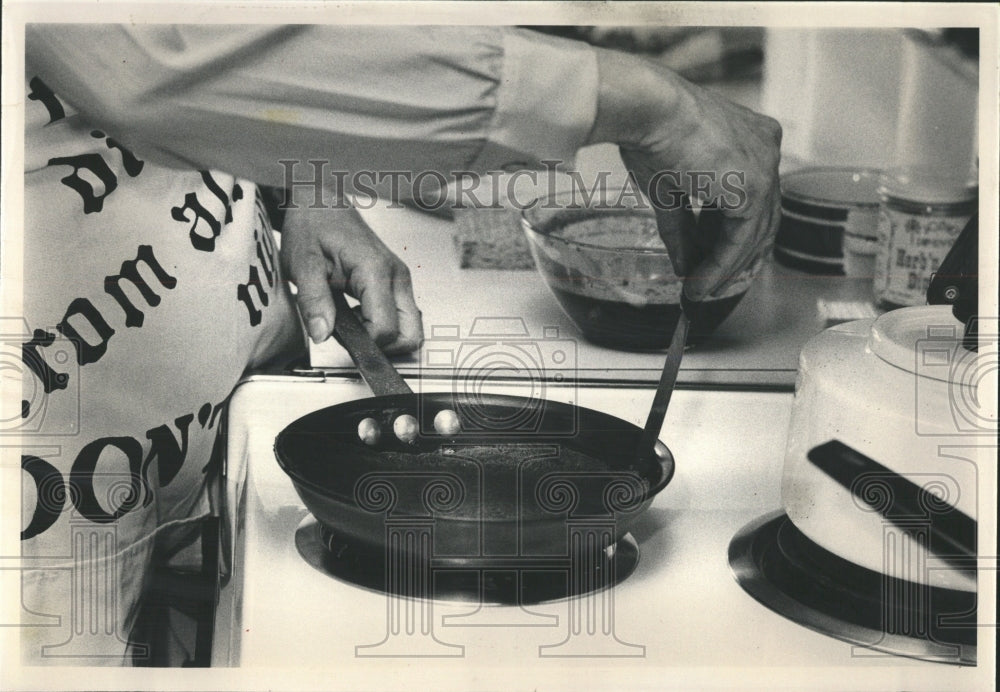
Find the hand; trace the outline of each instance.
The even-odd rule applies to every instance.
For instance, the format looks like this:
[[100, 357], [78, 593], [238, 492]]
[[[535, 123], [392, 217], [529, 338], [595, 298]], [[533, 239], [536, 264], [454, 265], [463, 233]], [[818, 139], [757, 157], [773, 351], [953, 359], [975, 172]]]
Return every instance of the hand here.
[[[608, 141], [618, 143], [623, 160], [645, 194], [655, 180], [655, 196], [662, 203], [691, 193], [692, 174], [703, 172], [715, 180], [705, 185], [697, 232], [687, 237], [664, 236], [676, 273], [685, 277], [685, 295], [692, 301], [721, 296], [741, 272], [746, 272], [771, 249], [780, 219], [779, 169], [781, 129], [777, 121], [737, 105], [684, 80], [666, 68], [630, 55], [609, 51], [598, 51], [599, 79], [598, 113], [590, 142]], [[745, 195], [731, 192], [738, 187]]]
[[311, 209], [301, 204], [287, 210], [281, 236], [281, 261], [286, 274], [298, 289], [297, 302], [310, 337], [316, 344], [324, 341], [331, 335], [336, 313], [331, 291], [343, 291], [359, 299], [362, 322], [383, 351], [390, 354], [408, 353], [417, 349], [423, 340], [422, 315], [415, 302], [409, 268], [385, 246], [352, 207]]

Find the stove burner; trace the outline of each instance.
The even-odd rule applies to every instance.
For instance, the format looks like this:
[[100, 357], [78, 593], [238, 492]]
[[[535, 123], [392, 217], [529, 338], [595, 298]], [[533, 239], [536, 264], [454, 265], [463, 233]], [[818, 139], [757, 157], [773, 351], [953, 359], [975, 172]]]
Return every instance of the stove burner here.
[[814, 543], [798, 530], [784, 512], [763, 516], [744, 527], [733, 539], [729, 547], [729, 563], [738, 583], [755, 599], [777, 613], [818, 632], [874, 650], [930, 661], [969, 665], [976, 665], [976, 594], [915, 583], [889, 577], [846, 561]]
[[[431, 559], [431, 579], [433, 600], [500, 605], [530, 605], [581, 595], [617, 585], [633, 573], [639, 561], [638, 545], [630, 534], [626, 534], [595, 560], [588, 561], [589, 569], [582, 575], [569, 568], [569, 559], [555, 556], [535, 557], [512, 556], [464, 558], [448, 557]], [[300, 554], [314, 568], [334, 578], [377, 592], [399, 592], [394, 586], [401, 585], [400, 580], [390, 579], [384, 549], [348, 543], [308, 515], [295, 531], [295, 542]]]

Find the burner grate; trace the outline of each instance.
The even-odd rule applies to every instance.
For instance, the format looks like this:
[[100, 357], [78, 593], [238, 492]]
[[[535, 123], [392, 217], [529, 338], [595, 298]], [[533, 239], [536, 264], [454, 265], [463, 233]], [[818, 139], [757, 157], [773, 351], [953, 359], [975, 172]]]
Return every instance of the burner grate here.
[[418, 597], [427, 595], [434, 600], [499, 605], [530, 605], [578, 596], [615, 586], [634, 572], [639, 560], [638, 545], [629, 533], [605, 550], [591, 551], [584, 560], [563, 556], [515, 556], [431, 557], [421, 572], [427, 576], [408, 574], [400, 579], [388, 563], [384, 548], [344, 541], [309, 515], [298, 527], [295, 534], [296, 547], [306, 562], [316, 569], [334, 578], [372, 591]]

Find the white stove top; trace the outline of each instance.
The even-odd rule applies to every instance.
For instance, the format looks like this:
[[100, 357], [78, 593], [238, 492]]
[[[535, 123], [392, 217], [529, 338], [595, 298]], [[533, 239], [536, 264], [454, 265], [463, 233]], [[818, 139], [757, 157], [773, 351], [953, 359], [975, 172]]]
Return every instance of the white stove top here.
[[[234, 575], [221, 596], [214, 651], [215, 666], [239, 666], [233, 673], [253, 686], [343, 688], [410, 687], [506, 689], [539, 685], [580, 688], [616, 686], [635, 688], [709, 684], [730, 687], [901, 687], [974, 688], [974, 670], [880, 655], [813, 632], [769, 611], [743, 592], [730, 574], [726, 551], [731, 537], [749, 521], [780, 508], [779, 482], [792, 394], [677, 390], [660, 437], [676, 456], [676, 475], [632, 532], [640, 547], [640, 561], [635, 573], [614, 589], [613, 609], [605, 594], [533, 606], [529, 608], [434, 603], [426, 615], [411, 614], [408, 621], [419, 625], [413, 635], [388, 636], [388, 608], [400, 605], [398, 599], [340, 582], [314, 569], [298, 554], [293, 535], [308, 514], [273, 455], [274, 436], [296, 417], [325, 406], [370, 395], [361, 381], [255, 375], [238, 388], [231, 403], [228, 433], [228, 472], [231, 479], [230, 502], [240, 523]], [[641, 426], [653, 396], [653, 388], [579, 387], [578, 404], [613, 414]], [[598, 608], [589, 617], [596, 630], [570, 636], [570, 607]], [[524, 386], [505, 383], [488, 391], [525, 395]], [[570, 398], [564, 390], [549, 388], [548, 399]], [[605, 656], [567, 658], [574, 651]]]

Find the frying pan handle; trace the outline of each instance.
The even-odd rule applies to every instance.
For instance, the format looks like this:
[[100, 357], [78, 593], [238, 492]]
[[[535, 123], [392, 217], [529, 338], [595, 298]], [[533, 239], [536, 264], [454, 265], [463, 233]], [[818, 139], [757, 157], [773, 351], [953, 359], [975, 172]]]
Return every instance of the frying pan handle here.
[[336, 339], [347, 351], [358, 368], [363, 378], [376, 396], [404, 394], [414, 393], [378, 346], [359, 320], [353, 309], [348, 305], [342, 292], [334, 291], [333, 296], [336, 312], [333, 334]]

